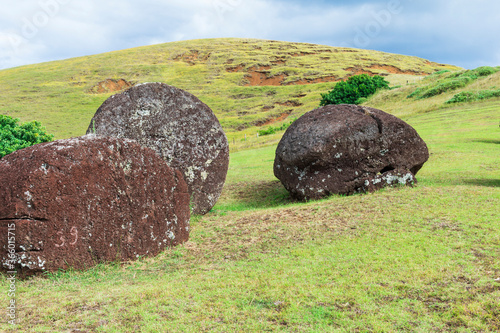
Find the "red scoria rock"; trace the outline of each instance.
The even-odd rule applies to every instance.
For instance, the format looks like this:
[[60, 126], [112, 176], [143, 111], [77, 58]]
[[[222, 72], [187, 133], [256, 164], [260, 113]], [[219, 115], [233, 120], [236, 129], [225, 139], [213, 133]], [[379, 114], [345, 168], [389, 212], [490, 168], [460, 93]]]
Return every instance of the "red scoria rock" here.
[[[186, 241], [189, 235], [189, 196], [186, 184], [181, 173], [169, 167], [154, 151], [128, 139], [103, 138], [88, 136], [40, 144], [14, 152], [0, 159], [0, 258], [3, 270], [16, 269], [25, 274], [69, 268], [82, 269], [104, 262], [119, 260], [124, 261], [157, 254], [166, 248]], [[9, 248], [15, 247], [13, 253], [9, 253]], [[6, 235], [15, 235], [11, 240]]]
[[179, 170], [184, 174], [191, 197], [192, 211], [196, 214], [205, 214], [215, 205], [222, 191], [227, 173], [229, 161], [229, 147], [227, 138], [218, 120], [210, 108], [193, 95], [180, 89], [161, 83], [145, 83], [133, 87], [120, 94], [114, 95], [107, 99], [96, 112], [86, 133], [94, 133], [101, 136], [109, 136], [136, 140], [141, 144], [154, 150], [172, 167]]
[[429, 157], [427, 146], [414, 129], [403, 121], [380, 110], [356, 105], [328, 105], [309, 112], [302, 116], [288, 128], [277, 147], [274, 165], [274, 173], [294, 198], [301, 200], [317, 199], [333, 194], [352, 194], [358, 192], [373, 191], [383, 187], [397, 184], [410, 185], [416, 182], [415, 176]]

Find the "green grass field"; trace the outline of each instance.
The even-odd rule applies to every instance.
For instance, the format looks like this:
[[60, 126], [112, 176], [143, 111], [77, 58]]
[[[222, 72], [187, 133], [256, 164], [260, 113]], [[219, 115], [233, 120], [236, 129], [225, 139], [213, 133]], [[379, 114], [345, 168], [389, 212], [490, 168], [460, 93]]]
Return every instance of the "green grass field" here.
[[[127, 264], [101, 265], [85, 272], [64, 272], [17, 282], [19, 326], [13, 327], [3, 324], [1, 330], [7, 332], [152, 332], [260, 332], [264, 331], [311, 332], [495, 332], [500, 330], [500, 283], [494, 281], [500, 277], [500, 193], [498, 101], [443, 109], [406, 119], [428, 143], [431, 155], [430, 159], [418, 175], [417, 187], [388, 189], [376, 193], [346, 197], [336, 196], [318, 202], [294, 203], [271, 173], [275, 146], [232, 153], [226, 189], [214, 210], [205, 217], [193, 217], [190, 241], [155, 258], [147, 258]], [[0, 294], [0, 304], [8, 304], [5, 292]], [[6, 280], [2, 279], [0, 289], [7, 290]]]
[[[350, 196], [335, 196], [319, 201], [304, 203], [293, 202], [272, 171], [275, 148], [282, 133], [256, 138], [248, 128], [248, 141], [243, 141], [232, 132], [237, 145], [233, 150], [226, 184], [220, 200], [208, 215], [192, 217], [190, 240], [153, 258], [143, 258], [136, 262], [101, 265], [84, 272], [74, 271], [56, 273], [17, 282], [17, 312], [20, 325], [8, 326], [5, 314], [0, 324], [1, 332], [494, 332], [500, 331], [500, 274], [500, 98], [479, 102], [448, 105], [444, 102], [460, 90], [423, 100], [405, 98], [415, 89], [440, 78], [433, 75], [407, 84], [405, 76], [397, 76], [401, 88], [381, 92], [365, 103], [396, 115], [414, 127], [429, 146], [430, 159], [417, 175], [417, 186], [385, 189], [376, 193]], [[494, 88], [498, 83], [498, 73], [467, 85], [466, 90]], [[2, 276], [0, 283], [0, 304], [9, 304], [7, 280]], [[38, 92], [25, 92], [31, 101]], [[89, 103], [97, 104], [97, 97], [89, 96]], [[293, 89], [320, 89], [309, 85]], [[274, 87], [247, 87], [251, 89], [270, 89]], [[40, 104], [49, 103], [40, 97]]]

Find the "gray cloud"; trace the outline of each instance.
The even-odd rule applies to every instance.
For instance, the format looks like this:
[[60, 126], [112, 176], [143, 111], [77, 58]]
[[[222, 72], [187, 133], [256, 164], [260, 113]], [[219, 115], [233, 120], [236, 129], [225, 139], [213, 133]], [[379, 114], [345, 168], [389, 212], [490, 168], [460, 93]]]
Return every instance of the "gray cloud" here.
[[426, 0], [344, 1], [220, 0], [146, 1], [116, 0], [105, 1], [89, 0], [84, 2], [72, 0], [27, 0], [9, 4], [9, 9], [0, 13], [0, 68], [98, 53], [156, 43], [199, 38], [232, 37], [248, 37], [324, 44], [334, 46], [350, 46], [418, 56], [434, 61], [454, 64], [469, 68], [485, 65], [500, 65], [500, 45], [497, 33], [500, 29], [500, 3], [492, 0], [464, 1]]

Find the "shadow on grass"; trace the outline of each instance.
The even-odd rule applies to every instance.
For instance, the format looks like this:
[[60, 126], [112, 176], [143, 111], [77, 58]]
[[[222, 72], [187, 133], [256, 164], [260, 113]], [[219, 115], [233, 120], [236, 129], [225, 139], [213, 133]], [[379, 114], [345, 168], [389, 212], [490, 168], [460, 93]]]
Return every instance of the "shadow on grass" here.
[[471, 186], [494, 187], [500, 187], [500, 179], [435, 179], [429, 182], [425, 181], [422, 181], [421, 184], [428, 184], [440, 186]]
[[480, 143], [493, 144], [500, 144], [500, 140], [472, 140], [472, 142]]
[[276, 180], [245, 183], [247, 182], [240, 182], [232, 184], [226, 184], [220, 198], [214, 210], [231, 211], [239, 211], [253, 209], [271, 208], [281, 206], [295, 202], [290, 196], [287, 190], [282, 185], [280, 181]]
[[463, 181], [466, 185], [471, 185], [489, 187], [500, 187], [500, 179], [467, 179]]

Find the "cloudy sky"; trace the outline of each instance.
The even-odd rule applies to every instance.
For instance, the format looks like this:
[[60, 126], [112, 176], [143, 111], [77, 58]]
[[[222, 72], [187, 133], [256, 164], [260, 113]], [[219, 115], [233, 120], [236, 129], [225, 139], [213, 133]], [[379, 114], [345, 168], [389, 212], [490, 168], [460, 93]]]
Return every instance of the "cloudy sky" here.
[[0, 69], [34, 63], [100, 53], [134, 47], [181, 40], [223, 37], [245, 37], [363, 48], [416, 56], [438, 62], [473, 68], [484, 65], [500, 66], [500, 0], [391, 0], [377, 1], [349, 0], [342, 1], [310, 0], [140, 0], [24, 0], [12, 1], [0, 0], [3, 5], [0, 14]]

